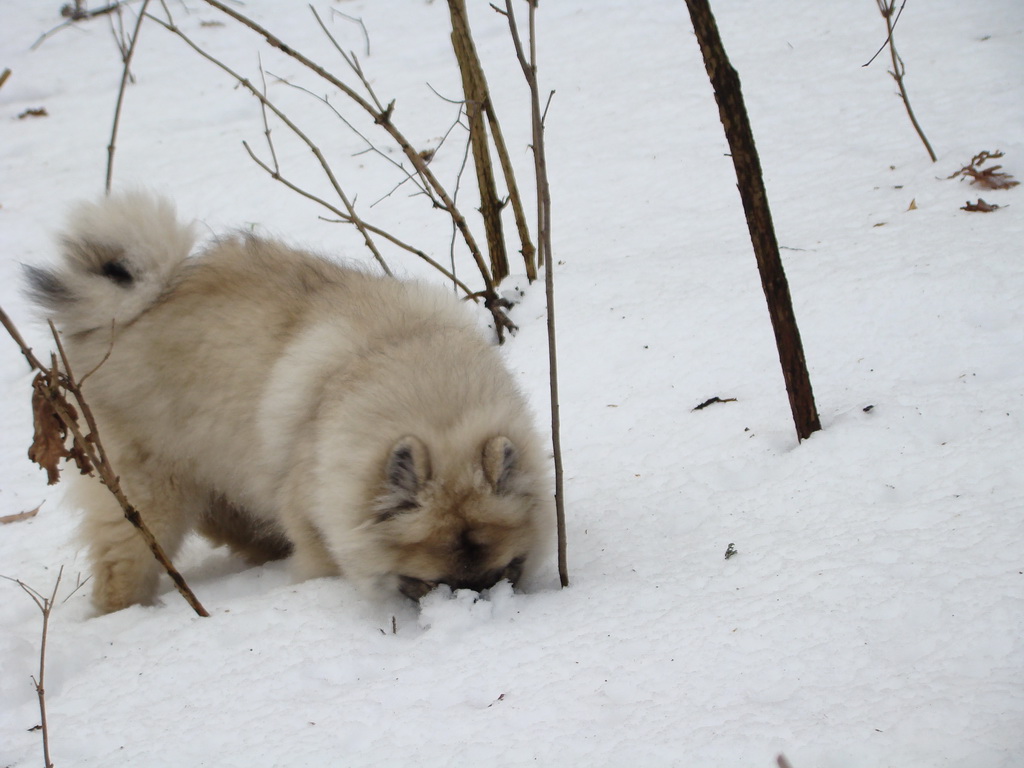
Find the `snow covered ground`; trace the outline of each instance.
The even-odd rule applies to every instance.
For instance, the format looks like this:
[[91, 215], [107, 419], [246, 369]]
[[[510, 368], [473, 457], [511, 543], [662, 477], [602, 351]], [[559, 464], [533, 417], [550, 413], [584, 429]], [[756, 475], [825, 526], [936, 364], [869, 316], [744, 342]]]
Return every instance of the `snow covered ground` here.
[[[885, 38], [874, 3], [714, 2], [726, 48], [742, 78], [824, 429], [802, 444], [796, 442], [768, 319], [715, 104], [682, 0], [565, 0], [540, 4], [539, 25], [542, 87], [556, 90], [549, 118], [571, 589], [558, 590], [554, 567], [531, 593], [432, 594], [418, 607], [401, 599], [375, 604], [342, 580], [292, 583], [285, 563], [252, 569], [196, 541], [179, 565], [214, 617], [198, 619], [166, 583], [161, 604], [94, 618], [85, 586], [54, 609], [45, 669], [51, 750], [56, 766], [772, 766], [780, 752], [797, 768], [912, 766], [995, 768], [1024, 765], [1024, 200], [1022, 188], [989, 192], [946, 178], [982, 150], [1004, 150], [1004, 169], [1024, 179], [1024, 5], [1013, 1], [908, 3], [896, 32], [912, 104], [940, 159], [932, 165], [906, 118], [883, 57], [862, 68]], [[0, 67], [13, 70], [0, 95], [0, 302], [39, 352], [50, 344], [19, 293], [20, 263], [46, 262], [68, 203], [100, 194], [121, 64], [106, 17], [77, 24], [28, 49], [59, 17], [55, 0], [0, 6]], [[316, 249], [366, 260], [357, 235], [266, 176], [244, 153], [242, 139], [266, 158], [258, 103], [177, 39], [150, 22], [143, 27], [115, 155], [115, 187], [143, 184], [165, 193], [212, 232], [249, 225]], [[455, 118], [458, 89], [445, 3], [420, 0], [341, 0], [317, 4], [344, 46], [356, 49], [382, 99], [396, 98], [395, 120], [419, 147], [434, 147]], [[24, 456], [31, 436], [28, 368], [10, 341], [0, 344], [0, 517], [43, 506], [31, 520], [0, 525], [0, 572], [47, 593], [63, 565], [66, 596], [87, 564], [73, 536], [77, 514]], [[268, 76], [270, 95], [305, 122], [368, 217], [446, 259], [451, 225], [404, 189], [369, 208], [397, 183], [394, 171], [311, 97]], [[0, 766], [33, 766], [42, 760], [33, 675], [38, 667], [40, 612], [13, 582], [0, 582]], [[530, 174], [525, 88], [503, 21], [484, 2], [470, 0], [477, 42], [523, 182]], [[182, 30], [258, 83], [258, 50], [268, 73], [328, 94], [303, 71], [197, 0], [168, 3]], [[547, 390], [542, 291], [533, 286], [513, 314], [522, 331], [503, 351], [543, 421]], [[345, 69], [303, 5], [249, 0], [239, 8], [341, 74]], [[282, 167], [318, 192], [326, 186], [308, 151], [274, 126]], [[441, 177], [453, 181], [461, 159], [461, 134], [435, 160]], [[438, 278], [408, 256], [387, 253], [400, 273]], [[979, 197], [1003, 207], [990, 214], [959, 210]], [[330, 14], [331, 7], [364, 20], [371, 53], [357, 24]], [[737, 399], [693, 412], [710, 396]]]

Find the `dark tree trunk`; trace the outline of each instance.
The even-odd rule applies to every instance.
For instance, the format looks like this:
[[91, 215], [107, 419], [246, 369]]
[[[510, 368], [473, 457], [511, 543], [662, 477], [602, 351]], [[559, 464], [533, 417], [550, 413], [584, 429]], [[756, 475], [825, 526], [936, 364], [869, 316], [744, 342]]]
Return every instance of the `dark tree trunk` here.
[[738, 186], [771, 318], [798, 438], [802, 440], [821, 429], [799, 333], [769, 208], [759, 160], [743, 99], [738, 75], [729, 63], [708, 0], [685, 0], [714, 91], [737, 175]]

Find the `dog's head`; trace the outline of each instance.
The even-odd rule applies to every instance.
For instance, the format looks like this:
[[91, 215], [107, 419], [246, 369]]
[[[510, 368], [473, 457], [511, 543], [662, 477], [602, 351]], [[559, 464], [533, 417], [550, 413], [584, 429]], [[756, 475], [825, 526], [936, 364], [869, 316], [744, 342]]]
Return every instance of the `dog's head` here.
[[528, 466], [520, 449], [508, 437], [496, 436], [485, 441], [469, 466], [446, 465], [440, 456], [432, 457], [426, 445], [417, 437], [405, 436], [395, 443], [385, 461], [369, 527], [373, 530], [379, 553], [388, 565], [388, 579], [405, 595], [416, 601], [441, 583], [456, 589], [484, 590], [505, 579], [515, 585], [538, 544], [543, 493], [533, 468]]

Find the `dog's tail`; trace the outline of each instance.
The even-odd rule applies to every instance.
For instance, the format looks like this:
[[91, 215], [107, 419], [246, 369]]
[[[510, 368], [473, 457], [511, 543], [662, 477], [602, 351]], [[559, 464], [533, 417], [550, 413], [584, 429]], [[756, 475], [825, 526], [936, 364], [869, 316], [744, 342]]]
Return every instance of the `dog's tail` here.
[[75, 334], [129, 323], [152, 306], [169, 287], [192, 249], [195, 239], [192, 228], [179, 222], [173, 207], [168, 201], [145, 193], [135, 192], [108, 197], [96, 203], [82, 203], [74, 209], [60, 238], [62, 249], [61, 263], [51, 269], [26, 266], [29, 296], [65, 333]]

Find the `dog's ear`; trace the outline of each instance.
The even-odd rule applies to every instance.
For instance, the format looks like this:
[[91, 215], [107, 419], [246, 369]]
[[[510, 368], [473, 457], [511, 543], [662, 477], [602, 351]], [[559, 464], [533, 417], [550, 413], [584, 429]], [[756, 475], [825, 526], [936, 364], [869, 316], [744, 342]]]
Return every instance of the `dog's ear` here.
[[384, 480], [385, 491], [378, 506], [380, 516], [384, 518], [392, 516], [396, 513], [417, 507], [416, 496], [430, 477], [430, 457], [426, 445], [417, 437], [409, 435], [398, 440], [392, 448], [385, 465]]
[[519, 473], [519, 452], [513, 443], [505, 436], [498, 436], [488, 440], [483, 447], [482, 462], [485, 476], [496, 493], [500, 495], [505, 495], [513, 492], [513, 484]]

